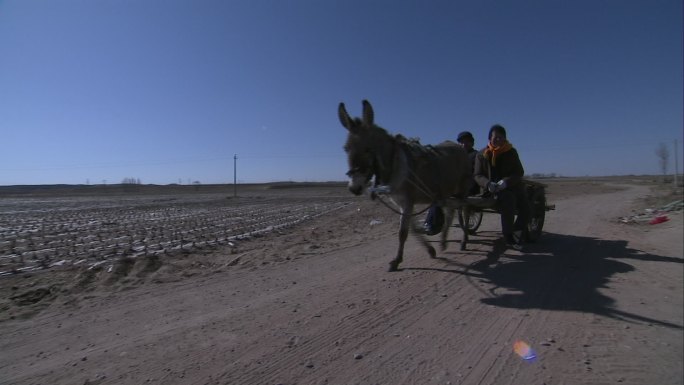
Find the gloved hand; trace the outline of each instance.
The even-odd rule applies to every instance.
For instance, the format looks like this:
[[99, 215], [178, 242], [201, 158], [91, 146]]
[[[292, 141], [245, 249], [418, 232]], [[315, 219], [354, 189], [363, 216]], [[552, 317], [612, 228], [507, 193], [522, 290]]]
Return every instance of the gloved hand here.
[[487, 190], [492, 193], [496, 193], [499, 189], [500, 187], [497, 183], [493, 182], [489, 182], [487, 185]]
[[499, 187], [499, 191], [500, 190], [506, 189], [507, 185], [505, 180], [501, 179], [503, 180], [501, 180], [497, 183]]

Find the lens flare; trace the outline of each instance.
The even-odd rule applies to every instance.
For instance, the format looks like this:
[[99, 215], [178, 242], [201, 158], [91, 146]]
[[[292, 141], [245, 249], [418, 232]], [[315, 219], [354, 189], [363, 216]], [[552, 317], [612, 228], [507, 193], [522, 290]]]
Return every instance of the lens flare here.
[[524, 341], [519, 340], [514, 343], [513, 348], [514, 352], [518, 355], [525, 360], [530, 361], [536, 359], [536, 354], [532, 348]]

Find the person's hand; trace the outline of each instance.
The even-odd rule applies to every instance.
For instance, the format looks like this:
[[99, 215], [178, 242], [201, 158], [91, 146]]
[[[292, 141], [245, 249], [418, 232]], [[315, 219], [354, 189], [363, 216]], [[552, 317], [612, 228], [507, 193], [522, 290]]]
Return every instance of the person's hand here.
[[505, 180], [501, 179], [503, 180], [501, 180], [497, 183], [499, 187], [498, 189], [501, 190], [506, 189], [507, 185]]
[[487, 190], [492, 193], [496, 193], [499, 189], [500, 187], [497, 183], [493, 182], [489, 182], [487, 186]]

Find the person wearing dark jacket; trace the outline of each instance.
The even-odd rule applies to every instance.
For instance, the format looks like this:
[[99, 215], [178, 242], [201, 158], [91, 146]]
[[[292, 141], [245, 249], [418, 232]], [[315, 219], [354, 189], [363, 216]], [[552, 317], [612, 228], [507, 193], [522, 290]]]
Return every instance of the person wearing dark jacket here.
[[[497, 124], [490, 128], [488, 145], [477, 154], [475, 162], [474, 175], [475, 180], [485, 195], [492, 195], [496, 198], [497, 206], [501, 216], [501, 226], [503, 235], [507, 243], [518, 248], [526, 230], [529, 213], [529, 207], [522, 179], [524, 174], [524, 170], [517, 151], [507, 139], [505, 127]], [[515, 219], [516, 209], [518, 214]]]
[[[468, 131], [464, 131], [459, 133], [457, 137], [457, 142], [463, 146], [466, 150], [471, 164], [471, 171], [474, 171], [475, 160], [478, 152], [474, 147], [475, 140], [472, 134]], [[469, 189], [468, 195], [478, 195], [480, 192], [478, 187], [473, 178], [472, 185]]]
[[[434, 201], [429, 208], [423, 225], [424, 232], [428, 235], [435, 235], [442, 231], [444, 220], [444, 214], [441, 207]], [[457, 142], [466, 149], [470, 163], [471, 173], [474, 168], [475, 159], [478, 151], [474, 149], [474, 136], [468, 131], [463, 131], [458, 134], [457, 138]], [[470, 185], [468, 189], [468, 195], [479, 195], [479, 187], [471, 177]]]

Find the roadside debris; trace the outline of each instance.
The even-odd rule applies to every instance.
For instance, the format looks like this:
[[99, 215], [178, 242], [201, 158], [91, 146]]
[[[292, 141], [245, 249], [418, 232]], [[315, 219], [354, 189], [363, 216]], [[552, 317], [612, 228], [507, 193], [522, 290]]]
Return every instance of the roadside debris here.
[[635, 214], [628, 216], [618, 218], [620, 222], [625, 223], [648, 224], [654, 225], [668, 221], [669, 219], [666, 214], [670, 212], [675, 212], [684, 209], [684, 200], [678, 200], [656, 209], [651, 208], [645, 209], [643, 213]]
[[669, 220], [669, 218], [665, 215], [660, 215], [655, 217], [649, 221], [649, 224], [654, 225], [652, 224], [657, 224], [665, 222]]

